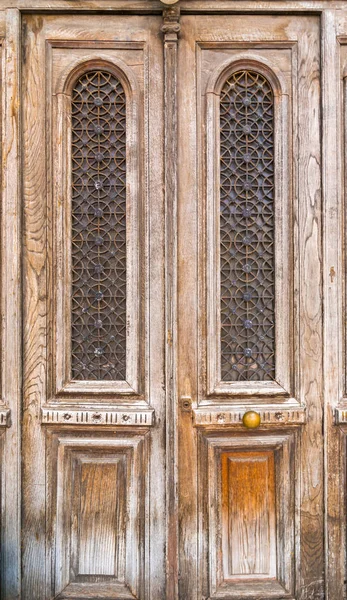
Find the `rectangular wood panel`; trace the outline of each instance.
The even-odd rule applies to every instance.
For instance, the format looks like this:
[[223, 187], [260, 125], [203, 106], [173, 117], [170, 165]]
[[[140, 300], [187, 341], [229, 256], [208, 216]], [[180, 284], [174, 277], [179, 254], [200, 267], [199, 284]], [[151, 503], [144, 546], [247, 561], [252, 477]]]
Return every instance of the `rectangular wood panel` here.
[[275, 487], [274, 454], [271, 450], [264, 452], [243, 452], [223, 453], [221, 457], [222, 473], [222, 526], [224, 570], [224, 577], [228, 579], [253, 576], [276, 577], [276, 540], [275, 517]]
[[[250, 437], [246, 433], [225, 428], [207, 431], [199, 430], [200, 448], [200, 478], [199, 505], [201, 541], [201, 559], [199, 577], [202, 594], [209, 598], [253, 598], [256, 593], [257, 598], [293, 598], [294, 574], [294, 510], [296, 469], [295, 460], [299, 461], [299, 449], [295, 432], [276, 432], [262, 431]], [[209, 555], [209, 566], [204, 562]]]
[[124, 457], [99, 457], [76, 458], [76, 472], [74, 501], [73, 508], [73, 522], [77, 524], [74, 531], [75, 543], [77, 554], [77, 574], [82, 575], [109, 575], [117, 578], [121, 573], [120, 561], [124, 542], [124, 520], [126, 495], [125, 464]]
[[106, 435], [83, 430], [81, 434], [54, 431], [48, 432], [51, 460], [48, 474], [53, 483], [57, 471], [56, 488], [52, 490], [52, 520], [57, 524], [52, 534], [55, 538], [55, 552], [52, 557], [55, 574], [55, 597], [61, 598], [128, 597], [142, 597], [138, 591], [143, 579], [144, 516], [147, 504], [143, 500], [145, 492], [145, 477], [146, 435], [130, 433], [126, 436], [110, 431]]

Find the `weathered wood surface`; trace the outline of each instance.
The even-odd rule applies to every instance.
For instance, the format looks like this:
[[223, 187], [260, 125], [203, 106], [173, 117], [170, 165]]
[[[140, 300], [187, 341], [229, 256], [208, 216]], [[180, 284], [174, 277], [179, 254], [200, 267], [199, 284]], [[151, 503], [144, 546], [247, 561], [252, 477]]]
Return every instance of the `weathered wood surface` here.
[[[216, 188], [208, 182], [216, 171], [213, 150], [208, 151], [208, 139], [218, 144], [218, 121], [212, 123], [207, 101], [211, 77], [229, 67], [233, 60], [258, 62], [277, 76], [289, 101], [278, 134], [286, 137], [283, 167], [288, 175], [277, 187], [288, 203], [284, 224], [280, 211], [276, 216], [276, 224], [281, 234], [288, 237], [285, 254], [289, 257], [289, 273], [284, 268], [276, 281], [289, 296], [289, 321], [294, 327], [285, 333], [286, 346], [278, 356], [281, 373], [289, 369], [285, 365], [289, 355], [290, 373], [286, 385], [293, 404], [306, 409], [306, 423], [301, 426], [295, 449], [295, 468], [292, 483], [298, 486], [290, 518], [295, 525], [296, 577], [291, 576], [291, 589], [285, 589], [302, 600], [312, 597], [319, 598], [324, 595], [323, 464], [322, 411], [322, 287], [320, 176], [320, 42], [319, 21], [316, 17], [266, 16], [182, 16], [181, 20], [182, 31], [179, 46], [178, 98], [179, 106], [179, 150], [178, 272], [178, 348], [179, 396], [191, 398], [195, 414], [212, 411], [214, 431], [223, 430], [223, 412], [232, 411], [232, 405], [249, 404], [264, 415], [273, 403], [280, 404], [280, 395], [265, 385], [254, 383], [250, 392], [245, 384], [238, 382], [234, 399], [233, 384], [214, 389], [206, 379], [212, 354], [219, 351], [218, 347], [209, 353], [208, 346], [211, 342], [207, 308], [209, 297], [214, 302], [215, 291], [207, 288], [215, 278], [209, 274], [219, 268], [218, 253], [213, 263], [206, 263], [216, 236], [210, 235], [206, 244], [206, 232], [212, 209], [207, 196]], [[183, 599], [214, 595], [227, 598], [232, 589], [223, 591], [211, 579], [214, 570], [211, 556], [219, 552], [212, 546], [204, 551], [203, 536], [211, 515], [200, 518], [201, 507], [198, 503], [197, 485], [203, 478], [204, 462], [197, 464], [196, 434], [186, 411], [181, 411], [180, 428], [180, 594]], [[253, 593], [265, 598], [269, 593], [255, 580], [254, 587], [238, 587], [237, 593], [243, 597]], [[220, 502], [218, 489], [209, 502], [210, 509]], [[271, 437], [271, 421], [266, 426]], [[230, 444], [235, 433], [229, 432]], [[286, 411], [284, 395], [282, 411]]]
[[[163, 69], [162, 42], [159, 35], [162, 18], [129, 16], [108, 18], [91, 15], [62, 17], [27, 16], [24, 24], [23, 105], [24, 200], [24, 322], [23, 481], [23, 599], [62, 597], [121, 597], [163, 598], [165, 585], [165, 489], [164, 284], [163, 117]], [[69, 231], [59, 227], [69, 222], [67, 216], [69, 188], [63, 178], [68, 177], [69, 161], [60, 153], [68, 124], [67, 101], [59, 102], [59, 93], [68, 96], [68, 89], [59, 87], [84, 62], [87, 70], [91, 60], [113, 62], [118, 70], [124, 62], [124, 76], [129, 83], [127, 107], [129, 111], [128, 154], [130, 169], [127, 191], [129, 198], [128, 208], [136, 221], [128, 229], [129, 261], [134, 268], [129, 270], [129, 306], [136, 305], [137, 333], [128, 339], [130, 388], [117, 382], [113, 385], [69, 383], [68, 369], [64, 373], [58, 359], [66, 350], [68, 315], [60, 310], [65, 298], [69, 298], [69, 281], [59, 276], [64, 259], [63, 272], [68, 265]], [[83, 467], [79, 485], [71, 465], [73, 452], [62, 455], [66, 440], [56, 449], [59, 439], [52, 434], [57, 428], [63, 438], [67, 427], [79, 437], [80, 461], [99, 466]], [[113, 457], [109, 437], [112, 433], [117, 438], [122, 431], [124, 451], [129, 455], [126, 464], [126, 500], [121, 500], [120, 484], [115, 482], [114, 464], [117, 459], [117, 439]], [[113, 550], [120, 568], [108, 584], [111, 557], [96, 559], [96, 546], [101, 547], [101, 536]], [[72, 521], [79, 532], [78, 540], [68, 524], [69, 489], [73, 495], [79, 486], [81, 500], [70, 511]], [[136, 444], [144, 446], [135, 465]], [[126, 515], [119, 521], [117, 514], [120, 509]], [[134, 440], [135, 431], [145, 443]], [[120, 531], [113, 532], [115, 523], [119, 523]], [[106, 502], [109, 509], [99, 514]], [[137, 93], [130, 86], [136, 81]], [[64, 375], [55, 378], [57, 370]], [[90, 418], [89, 429], [84, 427]], [[153, 422], [150, 433], [146, 429]], [[115, 545], [114, 534], [119, 536]]]
[[164, 45], [164, 83], [165, 163], [165, 322], [166, 344], [165, 358], [166, 388], [166, 511], [167, 521], [166, 546], [167, 550], [166, 561], [166, 599], [171, 600], [177, 599], [178, 583], [178, 541], [177, 537], [178, 521], [178, 508], [177, 485], [178, 478], [177, 417], [177, 277], [177, 171], [178, 167], [177, 152], [177, 48], [180, 29], [179, 18], [180, 14], [177, 8], [168, 7], [163, 12], [163, 23], [161, 27]]
[[[310, 12], [315, 13], [325, 10], [335, 9], [342, 10], [345, 0], [286, 0], [286, 3], [282, 0], [180, 0], [180, 9], [193, 14], [202, 12], [237, 13], [241, 11], [252, 13], [259, 11], [282, 13], [290, 11], [302, 13]], [[146, 14], [150, 12], [160, 15], [163, 9], [163, 4], [157, 0], [108, 0], [107, 4], [104, 0], [82, 0], [77, 6], [75, 0], [1, 0], [1, 9], [12, 8], [17, 8], [21, 10], [66, 10], [72, 13], [85, 10], [90, 11], [102, 10], [107, 12], [118, 11], [139, 14]]]
[[0, 541], [0, 596], [9, 600], [18, 599], [20, 592], [20, 520], [21, 486], [20, 431], [21, 397], [21, 259], [20, 157], [20, 83], [19, 79], [20, 59], [20, 15], [18, 10], [0, 11], [1, 65], [1, 98], [0, 102], [1, 116], [0, 132], [1, 136], [1, 248], [1, 298], [0, 302], [1, 318], [1, 392], [0, 411], [2, 416], [0, 430], [1, 441], [0, 480], [0, 526], [1, 530]]
[[[45, 600], [49, 598], [136, 597], [150, 600], [200, 600], [204, 598], [294, 598], [298, 600], [343, 600], [346, 593], [346, 450], [347, 414], [345, 310], [345, 259], [347, 11], [342, 0], [183, 0], [171, 9], [154, 0], [30, 0], [0, 0], [2, 185], [1, 238], [1, 404], [0, 408], [1, 598]], [[70, 156], [67, 141], [69, 99], [64, 83], [72, 69], [95, 58], [125, 65], [126, 76], [137, 85], [132, 134], [133, 173], [130, 194], [138, 209], [130, 229], [129, 261], [133, 261], [127, 380], [114, 385], [71, 382], [68, 376], [68, 280], [66, 273], [69, 234], [65, 235]], [[276, 92], [277, 214], [277, 282], [278, 357], [279, 378], [277, 384], [220, 385], [218, 359], [218, 295], [212, 284], [219, 258], [210, 250], [216, 236], [208, 199], [213, 187], [217, 119], [215, 109], [217, 94], [209, 86], [231, 60], [256, 61], [281, 81], [281, 93]], [[20, 490], [21, 303], [23, 303], [23, 495]], [[264, 420], [259, 430], [247, 433], [240, 424], [245, 407], [258, 410]], [[22, 498], [23, 584], [19, 592], [20, 513]], [[27, 10], [65, 10], [68, 14], [27, 14]], [[257, 469], [259, 455], [271, 457]], [[22, 142], [23, 166], [19, 159], [19, 138]], [[23, 255], [23, 287], [20, 276], [21, 251]], [[98, 553], [98, 546], [109, 549], [104, 556]], [[20, 230], [23, 197], [23, 237]]]

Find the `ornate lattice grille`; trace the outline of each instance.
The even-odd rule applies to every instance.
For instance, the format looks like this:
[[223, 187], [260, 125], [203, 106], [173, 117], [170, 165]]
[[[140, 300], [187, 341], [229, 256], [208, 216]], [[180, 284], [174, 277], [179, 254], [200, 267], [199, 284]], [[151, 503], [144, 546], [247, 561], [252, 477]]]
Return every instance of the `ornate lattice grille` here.
[[72, 93], [72, 309], [71, 322], [72, 378], [76, 380], [125, 380], [126, 341], [126, 100], [124, 90], [119, 80], [113, 74], [100, 70], [93, 70], [82, 75], [75, 84]]
[[274, 102], [272, 87], [263, 75], [250, 70], [240, 70], [229, 77], [222, 88], [220, 100], [220, 205], [221, 297], [221, 361], [222, 381], [274, 380], [275, 375], [275, 307], [274, 258]]

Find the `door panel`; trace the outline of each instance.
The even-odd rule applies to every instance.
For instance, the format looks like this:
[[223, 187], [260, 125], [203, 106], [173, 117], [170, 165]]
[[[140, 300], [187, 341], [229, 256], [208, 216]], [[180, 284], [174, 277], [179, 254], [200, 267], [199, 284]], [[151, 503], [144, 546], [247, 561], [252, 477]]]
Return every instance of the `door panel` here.
[[[178, 391], [182, 407], [191, 400], [193, 419], [185, 408], [180, 412], [179, 425], [180, 552], [181, 566], [180, 594], [182, 598], [295, 598], [320, 597], [323, 593], [323, 493], [321, 281], [320, 176], [320, 73], [319, 24], [316, 17], [218, 16], [182, 16], [178, 78], [179, 148], [178, 205]], [[260, 428], [247, 432], [242, 420], [248, 409], [260, 414]]]
[[160, 17], [106, 17], [76, 16], [29, 16], [24, 19], [25, 42], [23, 131], [24, 135], [24, 332], [23, 487], [24, 499], [23, 598], [163, 598], [165, 578], [164, 448], [161, 422], [165, 411], [163, 326], [164, 318], [164, 254], [162, 185], [163, 181], [163, 79], [155, 75], [162, 72], [162, 50], [158, 33], [161, 22]]

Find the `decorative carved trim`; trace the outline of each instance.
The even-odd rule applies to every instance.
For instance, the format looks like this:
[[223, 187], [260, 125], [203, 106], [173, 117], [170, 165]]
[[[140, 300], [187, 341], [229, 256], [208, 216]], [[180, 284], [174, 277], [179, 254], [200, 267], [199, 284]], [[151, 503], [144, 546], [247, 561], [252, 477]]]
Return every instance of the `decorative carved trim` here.
[[[250, 410], [251, 406], [246, 408], [242, 408], [228, 409], [224, 410], [220, 408], [218, 410], [214, 409], [193, 409], [193, 421], [195, 426], [228, 425], [242, 425], [242, 418], [246, 410]], [[261, 416], [261, 426], [266, 425], [296, 425], [305, 424], [306, 418], [305, 409], [301, 407], [293, 409], [287, 409], [279, 407], [260, 410], [254, 408]]]
[[63, 424], [68, 425], [82, 425], [105, 426], [113, 425], [124, 426], [150, 426], [154, 425], [154, 410], [109, 410], [89, 409], [85, 410], [68, 407], [60, 408], [42, 408], [42, 424], [47, 425]]
[[11, 423], [10, 418], [11, 413], [10, 409], [4, 409], [0, 410], [0, 427], [10, 427]]
[[347, 407], [343, 408], [337, 409], [335, 411], [335, 424], [338, 425], [347, 425]]
[[171, 383], [166, 388], [166, 511], [168, 516], [166, 540], [168, 550], [166, 560], [170, 566], [167, 579], [167, 597], [178, 597], [178, 550], [176, 542], [178, 538], [177, 523], [177, 491], [178, 479], [176, 466], [178, 453], [177, 413], [178, 409], [177, 386], [177, 238], [177, 165], [178, 161], [177, 146], [177, 93], [178, 35], [180, 30], [179, 19], [180, 13], [179, 8], [175, 6], [164, 10], [161, 30], [164, 35], [164, 85], [165, 95], [164, 99], [165, 127], [164, 157], [165, 161], [165, 327], [166, 335], [165, 358], [165, 369], [166, 381]]
[[168, 5], [172, 5], [177, 3], [179, 1], [177, 0], [159, 0], [163, 3], [162, 4]]
[[180, 9], [176, 6], [165, 9], [163, 12], [163, 24], [161, 30], [164, 34], [164, 38], [165, 42], [172, 41], [177, 43], [180, 30], [179, 17], [180, 19]]

